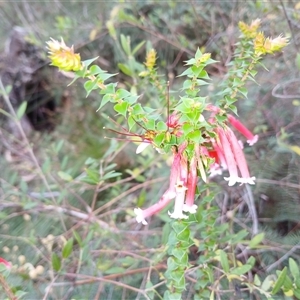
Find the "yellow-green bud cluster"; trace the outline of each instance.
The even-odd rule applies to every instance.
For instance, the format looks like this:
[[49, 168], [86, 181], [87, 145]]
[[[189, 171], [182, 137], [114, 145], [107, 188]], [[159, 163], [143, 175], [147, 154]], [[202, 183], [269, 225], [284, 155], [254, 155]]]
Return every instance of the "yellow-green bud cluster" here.
[[264, 34], [262, 32], [258, 33], [254, 41], [254, 48], [256, 55], [272, 54], [278, 51], [281, 51], [288, 43], [288, 38], [284, 37], [281, 35], [276, 38], [272, 39], [273, 38], [265, 38]]
[[157, 56], [156, 55], [156, 51], [153, 49], [149, 50], [146, 56], [146, 60], [144, 64], [150, 72], [155, 66]]
[[211, 57], [211, 53], [205, 53], [198, 59], [197, 60], [196, 65], [198, 66], [202, 63], [204, 63], [208, 61]]
[[49, 53], [49, 57], [51, 61], [51, 65], [58, 67], [60, 70], [65, 71], [77, 71], [81, 69], [82, 69], [82, 65], [81, 61], [80, 54], [78, 54], [74, 53], [74, 49], [73, 46], [71, 47], [66, 46], [66, 45], [62, 38], [60, 42], [51, 38], [51, 40], [47, 42]]
[[255, 38], [258, 32], [259, 26], [260, 28], [261, 20], [259, 19], [255, 19], [257, 20], [253, 20], [250, 25], [247, 24], [241, 21], [240, 21], [238, 25], [240, 30], [244, 35], [246, 38], [251, 39]]

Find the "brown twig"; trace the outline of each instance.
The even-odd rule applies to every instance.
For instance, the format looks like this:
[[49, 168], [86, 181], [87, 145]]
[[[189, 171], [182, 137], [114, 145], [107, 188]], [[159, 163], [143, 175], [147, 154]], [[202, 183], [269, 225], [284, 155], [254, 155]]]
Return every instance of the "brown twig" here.
[[9, 299], [12, 300], [17, 300], [17, 298], [12, 291], [7, 282], [5, 278], [1, 273], [0, 275], [0, 283]]

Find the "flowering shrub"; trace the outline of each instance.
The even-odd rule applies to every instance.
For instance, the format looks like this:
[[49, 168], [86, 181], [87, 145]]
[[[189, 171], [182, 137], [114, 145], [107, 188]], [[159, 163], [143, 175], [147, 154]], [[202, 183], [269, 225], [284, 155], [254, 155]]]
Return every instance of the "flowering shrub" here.
[[[180, 299], [185, 288], [185, 273], [190, 267], [188, 260], [188, 250], [194, 243], [190, 230], [191, 223], [203, 223], [203, 230], [208, 232], [211, 225], [217, 223], [210, 209], [208, 218], [200, 222], [197, 218], [198, 206], [204, 204], [212, 207], [213, 196], [206, 185], [211, 177], [223, 174], [230, 187], [236, 184], [255, 184], [255, 176], [250, 175], [243, 149], [243, 144], [239, 141], [231, 127], [243, 135], [251, 147], [259, 139], [233, 115], [237, 110], [234, 103], [242, 97], [247, 97], [246, 81], [255, 77], [256, 73], [255, 67], [260, 63], [264, 55], [277, 52], [287, 45], [287, 39], [281, 36], [272, 39], [259, 32], [260, 20], [255, 20], [250, 25], [240, 22], [241, 36], [236, 48], [234, 60], [229, 64], [228, 74], [221, 85], [214, 104], [208, 96], [202, 94], [202, 87], [209, 84], [210, 78], [206, 70], [208, 65], [216, 63], [211, 57], [211, 53], [203, 53], [198, 49], [194, 57], [186, 62], [187, 69], [179, 76], [186, 78], [182, 86], [180, 98], [170, 99], [168, 117], [161, 116], [158, 109], [142, 105], [138, 94], [119, 87], [116, 82], [107, 82], [113, 75], [92, 64], [94, 60], [81, 61], [79, 54], [74, 53], [73, 47], [67, 47], [62, 39], [60, 43], [53, 39], [48, 42], [49, 57], [53, 65], [64, 71], [75, 71], [75, 79], [85, 78], [84, 87], [88, 95], [94, 90], [98, 90], [102, 98], [99, 110], [108, 103], [113, 103], [115, 112], [127, 119], [127, 126], [121, 126], [121, 133], [129, 140], [140, 143], [135, 152], [139, 154], [151, 145], [160, 154], [171, 154], [172, 160], [168, 187], [156, 204], [144, 209], [134, 208], [137, 222], [147, 226], [149, 218], [159, 212], [174, 200], [174, 209], [168, 212], [171, 219], [175, 219], [172, 224], [173, 231], [168, 240], [168, 269], [165, 275], [169, 290], [164, 294], [165, 299]], [[210, 264], [215, 260], [220, 261], [225, 276], [229, 281], [234, 278], [243, 282], [251, 289], [258, 289], [262, 294], [270, 296], [269, 290], [272, 284], [265, 290], [260, 288], [261, 284], [256, 284], [246, 280], [243, 276], [253, 267], [255, 260], [249, 258], [249, 262], [238, 268], [234, 258], [231, 267], [226, 253], [216, 245], [203, 244], [203, 263]], [[161, 95], [163, 86], [156, 69], [156, 52], [151, 48], [147, 53], [141, 77], [149, 80]], [[208, 194], [200, 203], [196, 203], [198, 178], [202, 180], [202, 185]], [[123, 47], [130, 54], [130, 45], [123, 37]], [[212, 283], [212, 267], [204, 271]], [[204, 288], [202, 297], [207, 294], [209, 281], [203, 284]], [[278, 280], [273, 286], [273, 293], [280, 291]], [[252, 244], [257, 245], [261, 240], [260, 234]], [[209, 298], [214, 299], [213, 288]]]

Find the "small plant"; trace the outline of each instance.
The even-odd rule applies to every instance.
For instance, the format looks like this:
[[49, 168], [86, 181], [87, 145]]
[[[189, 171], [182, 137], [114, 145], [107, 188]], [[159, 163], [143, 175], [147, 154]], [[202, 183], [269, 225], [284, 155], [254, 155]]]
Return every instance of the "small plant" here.
[[[201, 299], [221, 297], [222, 293], [220, 286], [229, 287], [233, 280], [239, 281], [250, 293], [254, 291], [270, 299], [282, 289], [284, 293], [292, 293], [297, 297], [299, 286], [287, 284], [286, 268], [271, 280], [268, 276], [262, 283], [257, 276], [252, 280], [245, 275], [255, 265], [255, 258], [251, 256], [244, 263], [235, 256], [234, 246], [239, 243], [251, 248], [257, 248], [263, 238], [263, 234], [258, 234], [247, 240], [248, 232], [243, 230], [235, 234], [231, 233], [227, 224], [219, 225], [217, 221], [217, 208], [214, 201], [215, 193], [210, 187], [209, 178], [226, 172], [225, 179], [230, 187], [236, 184], [255, 184], [255, 176], [251, 175], [240, 143], [231, 127], [245, 136], [250, 147], [257, 142], [258, 137], [245, 127], [233, 114], [237, 114], [235, 102], [247, 96], [246, 82], [254, 79], [259, 65], [266, 54], [272, 54], [283, 49], [287, 44], [287, 38], [282, 36], [272, 39], [259, 32], [260, 20], [256, 19], [249, 25], [239, 22], [241, 35], [235, 51], [234, 60], [229, 64], [228, 73], [215, 96], [216, 100], [213, 104], [212, 99], [203, 93], [203, 87], [209, 85], [210, 79], [206, 67], [217, 62], [211, 58], [211, 53], [203, 53], [198, 49], [193, 57], [186, 62], [187, 69], [180, 75], [184, 80], [177, 98], [171, 96], [168, 100], [168, 116], [163, 115], [160, 108], [143, 105], [134, 89], [130, 91], [118, 87], [118, 83], [112, 81], [114, 74], [110, 74], [93, 63], [94, 59], [81, 61], [80, 55], [74, 52], [73, 48], [66, 45], [63, 40], [59, 41], [52, 39], [48, 42], [49, 57], [53, 65], [64, 71], [74, 71], [75, 77], [74, 81], [82, 77], [85, 81], [84, 87], [88, 96], [93, 90], [98, 90], [101, 97], [100, 110], [109, 103], [113, 104], [114, 111], [126, 120], [126, 125], [119, 125], [121, 131], [116, 133], [123, 135], [125, 139], [139, 144], [136, 150], [137, 155], [151, 145], [160, 154], [173, 156], [168, 187], [155, 204], [145, 209], [139, 207], [134, 209], [137, 222], [147, 226], [149, 218], [166, 208], [174, 199], [174, 207], [168, 214], [172, 220], [171, 225], [172, 229], [167, 244], [168, 268], [165, 274], [168, 289], [164, 295], [164, 299], [182, 299], [186, 286], [186, 275], [194, 269], [189, 262], [189, 249], [195, 244], [201, 252], [200, 258], [201, 266], [194, 271], [198, 279], [197, 296]], [[157, 72], [156, 63], [157, 58], [156, 51], [150, 48], [147, 53], [145, 62], [139, 77], [150, 82], [160, 97], [166, 99], [165, 86]], [[137, 52], [131, 50], [130, 39], [122, 36], [121, 43], [125, 53], [130, 54]], [[199, 228], [201, 232], [201, 241], [192, 235], [191, 227]], [[291, 260], [292, 273], [295, 279], [299, 277], [294, 264]], [[122, 64], [122, 69], [131, 75], [130, 67]], [[201, 185], [197, 184], [200, 177]]]

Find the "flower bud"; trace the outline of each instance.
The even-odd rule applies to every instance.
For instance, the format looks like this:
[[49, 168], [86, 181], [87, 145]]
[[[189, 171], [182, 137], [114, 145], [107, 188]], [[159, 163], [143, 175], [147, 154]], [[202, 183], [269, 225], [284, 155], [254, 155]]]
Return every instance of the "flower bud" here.
[[157, 59], [156, 54], [157, 54], [155, 50], [153, 49], [152, 49], [147, 53], [146, 58], [146, 62], [144, 63], [148, 70], [150, 71], [155, 67], [156, 57]]
[[240, 31], [244, 34], [245, 37], [251, 39], [255, 38], [257, 34], [257, 30], [259, 29], [261, 22], [260, 18], [255, 20], [253, 20], [250, 25], [247, 24], [243, 22], [239, 22], [239, 27]]
[[60, 42], [51, 38], [51, 40], [47, 42], [49, 53], [49, 57], [51, 61], [51, 65], [58, 67], [60, 70], [67, 71], [77, 71], [81, 69], [82, 69], [82, 65], [81, 61], [80, 54], [78, 54], [74, 53], [74, 50], [73, 45], [71, 48], [67, 46], [66, 45], [62, 38]]

